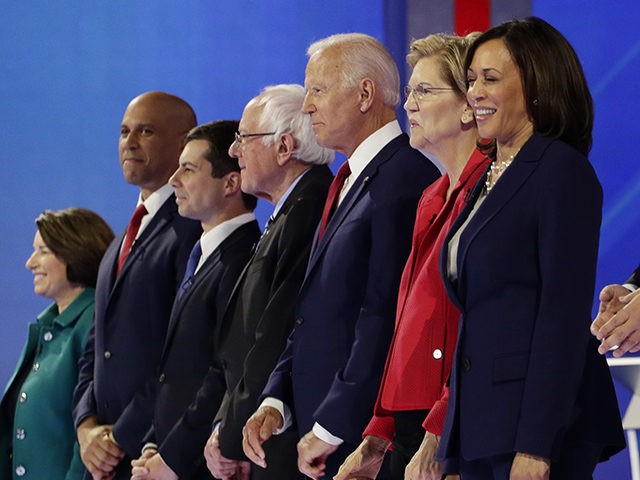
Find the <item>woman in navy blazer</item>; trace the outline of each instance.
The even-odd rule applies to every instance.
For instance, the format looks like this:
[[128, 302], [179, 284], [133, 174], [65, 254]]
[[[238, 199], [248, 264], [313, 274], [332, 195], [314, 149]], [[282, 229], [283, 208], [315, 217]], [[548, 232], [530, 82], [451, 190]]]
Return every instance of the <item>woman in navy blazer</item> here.
[[570, 44], [557, 30], [539, 18], [509, 21], [485, 32], [471, 45], [466, 58], [468, 101], [474, 110], [480, 137], [496, 139], [488, 153], [495, 159], [446, 237], [440, 262], [448, 294], [461, 311], [458, 342], [450, 380], [450, 398], [438, 456], [447, 460], [447, 472], [459, 472], [463, 479], [590, 479], [596, 464], [625, 447], [616, 399], [608, 368], [589, 332], [601, 216], [602, 190], [586, 156], [592, 144], [593, 104], [579, 60]]
[[58, 211], [46, 211], [36, 219], [37, 228], [32, 253], [25, 265], [34, 274], [34, 292], [54, 301], [29, 327], [28, 339], [14, 373], [4, 393], [0, 407], [0, 479], [21, 479], [81, 480], [86, 472], [80, 458], [71, 412], [73, 391], [77, 380], [79, 357], [83, 351], [88, 333], [93, 321], [94, 303], [94, 290], [100, 259], [114, 236], [112, 230], [100, 216], [86, 209], [70, 208]]

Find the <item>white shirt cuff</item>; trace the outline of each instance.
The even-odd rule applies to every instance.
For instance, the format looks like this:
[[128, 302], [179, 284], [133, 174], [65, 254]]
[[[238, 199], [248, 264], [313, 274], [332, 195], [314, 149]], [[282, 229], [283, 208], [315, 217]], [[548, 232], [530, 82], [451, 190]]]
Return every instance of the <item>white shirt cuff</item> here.
[[151, 449], [158, 450], [158, 445], [152, 442], [146, 442], [142, 448], [141, 452], [144, 453], [145, 451], [146, 450]]
[[313, 433], [321, 440], [331, 445], [339, 445], [343, 443], [342, 439], [333, 435], [326, 429], [316, 422], [312, 429]]
[[261, 403], [260, 407], [266, 406], [274, 408], [278, 411], [283, 419], [283, 426], [277, 430], [272, 434], [277, 435], [282, 433], [289, 428], [292, 424], [292, 417], [291, 412], [287, 405], [282, 401], [274, 397], [266, 397]]
[[638, 288], [639, 287], [633, 284], [627, 283], [622, 285], [625, 288], [631, 291], [632, 292], [636, 291]]

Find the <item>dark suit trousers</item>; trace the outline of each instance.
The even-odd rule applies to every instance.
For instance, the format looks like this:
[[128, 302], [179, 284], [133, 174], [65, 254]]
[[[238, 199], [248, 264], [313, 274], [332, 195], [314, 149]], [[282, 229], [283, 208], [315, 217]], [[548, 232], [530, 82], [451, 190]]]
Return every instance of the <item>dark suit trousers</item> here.
[[304, 480], [308, 478], [299, 472], [297, 465], [297, 443], [299, 439], [296, 431], [288, 431], [276, 436], [273, 436], [263, 444], [266, 456], [267, 466], [266, 469], [251, 463], [251, 480]]
[[[394, 412], [395, 428], [395, 432], [392, 444], [393, 448], [390, 454], [390, 466], [391, 480], [404, 480], [404, 472], [407, 465], [418, 449], [424, 437], [425, 433], [422, 423], [430, 410], [413, 410], [411, 411], [400, 411]], [[385, 463], [380, 472], [385, 467]]]

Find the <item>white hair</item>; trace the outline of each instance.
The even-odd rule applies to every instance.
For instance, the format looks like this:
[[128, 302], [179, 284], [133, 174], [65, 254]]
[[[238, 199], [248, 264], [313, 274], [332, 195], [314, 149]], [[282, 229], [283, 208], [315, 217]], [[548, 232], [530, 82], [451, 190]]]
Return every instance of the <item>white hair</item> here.
[[315, 42], [308, 47], [307, 56], [310, 57], [328, 48], [337, 47], [341, 56], [341, 60], [344, 66], [341, 70], [341, 78], [344, 86], [357, 86], [362, 79], [367, 77], [372, 79], [382, 92], [382, 99], [385, 105], [394, 108], [400, 103], [400, 81], [397, 65], [385, 47], [376, 39], [369, 35], [361, 33], [344, 33], [335, 34]]
[[[309, 115], [301, 111], [305, 95], [305, 89], [299, 84], [282, 84], [265, 87], [261, 93], [249, 102], [253, 106], [262, 108], [259, 114], [258, 127], [261, 132], [276, 132], [275, 138], [288, 133], [295, 139], [295, 148], [292, 156], [305, 163], [318, 165], [329, 164], [334, 160], [335, 151], [322, 147], [317, 143]], [[273, 137], [264, 136], [262, 140], [266, 145], [273, 143]]]

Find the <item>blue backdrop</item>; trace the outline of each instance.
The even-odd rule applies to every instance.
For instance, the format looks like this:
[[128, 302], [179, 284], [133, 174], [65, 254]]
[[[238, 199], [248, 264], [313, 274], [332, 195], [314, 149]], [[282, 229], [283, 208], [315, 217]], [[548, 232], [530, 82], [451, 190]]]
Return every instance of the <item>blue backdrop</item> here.
[[[0, 220], [1, 249], [0, 308], [4, 315], [0, 332], [0, 389], [7, 382], [26, 336], [26, 324], [49, 303], [32, 293], [32, 276], [23, 266], [30, 252], [35, 226], [33, 220], [42, 210], [81, 205], [99, 212], [117, 232], [125, 226], [136, 199], [137, 191], [123, 182], [118, 162], [117, 139], [122, 112], [130, 98], [144, 91], [158, 89], [177, 94], [195, 106], [199, 121], [238, 118], [246, 101], [267, 84], [303, 82], [306, 46], [313, 41], [335, 32], [362, 31], [380, 38], [391, 50], [404, 72], [403, 57], [406, 46], [407, 3], [413, 8], [428, 9], [438, 2], [389, 0], [324, 0], [320, 2], [288, 0], [265, 2], [250, 0], [123, 2], [8, 2], [1, 2], [0, 31], [0, 154], [5, 208]], [[570, 39], [582, 60], [596, 103], [596, 125], [591, 158], [605, 190], [605, 203], [597, 286], [625, 279], [640, 259], [637, 248], [640, 224], [640, 166], [633, 148], [639, 134], [635, 114], [640, 74], [640, 6], [636, 0], [605, 2], [597, 0], [533, 0], [532, 13], [547, 19]], [[627, 459], [623, 454], [599, 469], [596, 478], [629, 478]], [[257, 212], [263, 220], [270, 208], [262, 204]], [[625, 405], [629, 394], [619, 388], [621, 403]]]

